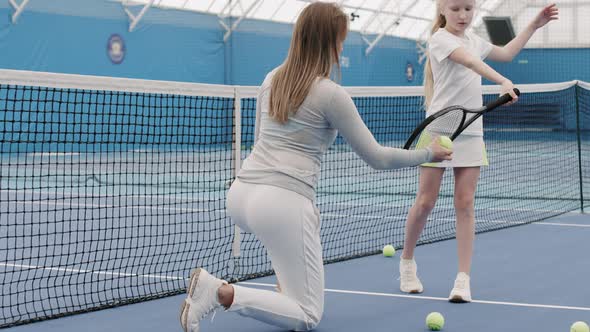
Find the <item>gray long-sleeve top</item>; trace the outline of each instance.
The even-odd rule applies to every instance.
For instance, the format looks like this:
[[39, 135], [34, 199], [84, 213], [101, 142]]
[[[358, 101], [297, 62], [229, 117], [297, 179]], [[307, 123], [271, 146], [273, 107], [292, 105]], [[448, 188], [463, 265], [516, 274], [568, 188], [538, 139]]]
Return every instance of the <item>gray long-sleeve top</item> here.
[[281, 124], [268, 116], [271, 82], [274, 71], [267, 75], [258, 92], [257, 113], [260, 117], [257, 126], [258, 139], [252, 152], [244, 162], [237, 177], [242, 182], [272, 185], [294, 191], [310, 199], [315, 201], [315, 189], [318, 182], [321, 162], [325, 153], [332, 144], [339, 132], [357, 154], [372, 168], [383, 170], [414, 166], [431, 161], [432, 154], [429, 149], [411, 151], [383, 146], [378, 143], [361, 118], [350, 96], [341, 86], [328, 79], [319, 78], [312, 86], [308, 95], [296, 113], [290, 115], [287, 123]]

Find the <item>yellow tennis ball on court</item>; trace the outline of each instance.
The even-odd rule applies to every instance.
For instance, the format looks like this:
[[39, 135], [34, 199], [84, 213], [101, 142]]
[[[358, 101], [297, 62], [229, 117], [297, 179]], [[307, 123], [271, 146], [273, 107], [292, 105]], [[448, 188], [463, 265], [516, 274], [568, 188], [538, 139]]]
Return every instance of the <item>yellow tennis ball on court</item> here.
[[439, 142], [441, 146], [447, 149], [452, 150], [453, 144], [452, 140], [447, 136], [440, 136], [439, 138]]
[[426, 324], [427, 328], [433, 331], [441, 331], [444, 325], [444, 319], [443, 315], [438, 312], [431, 312], [426, 318]]
[[390, 257], [394, 256], [395, 252], [395, 248], [391, 245], [385, 245], [383, 249], [383, 255], [386, 257]]
[[590, 328], [589, 325], [582, 321], [578, 321], [571, 325], [570, 332], [590, 332]]

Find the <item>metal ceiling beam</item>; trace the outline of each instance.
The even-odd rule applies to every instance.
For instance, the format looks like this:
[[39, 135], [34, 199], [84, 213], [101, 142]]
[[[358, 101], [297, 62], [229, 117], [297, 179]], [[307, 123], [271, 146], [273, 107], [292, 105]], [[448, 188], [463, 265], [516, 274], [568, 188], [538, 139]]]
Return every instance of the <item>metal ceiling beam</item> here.
[[406, 7], [406, 9], [399, 13], [390, 23], [369, 45], [365, 52], [365, 55], [369, 55], [370, 53], [379, 42], [392, 27], [399, 24], [399, 20], [404, 17], [407, 12], [408, 12], [416, 6], [419, 0], [414, 0], [411, 4]]
[[[230, 15], [231, 9], [229, 10], [227, 16], [225, 13], [226, 9], [230, 8], [232, 1], [227, 1], [225, 5], [220, 11], [218, 15], [220, 17], [226, 17]], [[207, 10], [207, 11], [211, 11], [210, 10], [213, 4], [213, 2], [212, 2]]]
[[126, 3], [126, 1], [122, 3], [124, 10], [127, 14], [130, 20], [129, 31], [130, 32], [132, 32], [151, 6], [154, 4], [155, 0], [150, 0], [149, 2], [145, 4], [137, 15], [132, 13], [129, 9]]
[[[355, 6], [346, 3], [346, 0], [339, 0], [336, 2], [349, 12], [363, 11], [365, 14], [370, 12], [370, 16], [363, 25], [360, 30], [362, 39], [370, 46], [365, 53], [369, 54], [376, 45], [394, 26], [399, 19], [407, 18], [425, 22], [431, 22], [431, 18], [417, 16], [408, 14], [408, 11], [416, 4], [418, 0], [416, 0], [402, 12], [391, 10], [385, 10], [393, 0], [381, 0], [378, 7], [374, 8], [367, 8], [366, 5], [367, 0], [363, 0], [359, 5]], [[224, 41], [235, 31], [244, 18], [256, 11], [261, 7], [263, 0], [254, 1], [246, 10], [242, 6], [246, 3], [241, 0], [225, 1], [225, 6], [219, 14], [221, 24], [225, 30]], [[125, 10], [131, 19], [130, 32], [136, 27], [141, 18], [150, 7], [166, 7], [153, 3], [157, 0], [152, 0], [144, 6], [138, 15], [134, 15], [129, 11], [125, 5]], [[392, 20], [387, 26], [381, 22], [377, 28], [385, 27], [372, 42], [368, 39], [368, 35], [374, 35], [367, 31], [376, 19], [382, 18], [388, 16], [385, 20], [387, 21]], [[527, 0], [517, 2], [517, 6], [512, 8], [524, 8], [532, 6], [536, 7], [545, 5], [545, 0]], [[484, 15], [497, 12], [498, 8], [505, 8], [509, 1], [501, 0], [496, 7], [489, 10], [483, 9], [481, 3], [476, 10], [482, 11]], [[9, 0], [16, 11], [13, 16], [13, 23], [25, 6], [30, 0], [23, 0], [20, 6], [15, 2], [19, 0]], [[230, 26], [225, 19], [235, 12], [239, 5], [243, 14]], [[418, 43], [425, 41], [428, 38], [430, 27], [428, 25], [416, 39]], [[288, 0], [281, 0], [280, 4], [271, 15], [270, 20], [273, 20]], [[559, 7], [566, 8], [576, 8], [576, 3], [562, 3]], [[508, 14], [508, 15], [515, 19], [520, 11], [515, 10]], [[181, 8], [185, 8], [189, 2], [194, 0], [184, 0]], [[482, 25], [481, 23], [473, 26], [481, 33]], [[209, 12], [215, 2], [211, 0], [206, 12]], [[318, 0], [298, 0], [302, 2], [312, 3]], [[131, 1], [120, 0], [123, 4]]]
[[[226, 24], [225, 21], [226, 18], [231, 16], [232, 1], [226, 1], [225, 5], [224, 6], [220, 11], [218, 14], [219, 22], [222, 27], [226, 30], [226, 32], [231, 30], [231, 27]], [[213, 3], [216, 1], [212, 1], [209, 6], [210, 7], [206, 10], [208, 11], [210, 10], [213, 5]], [[227, 15], [226, 13], [227, 10]]]
[[281, 3], [275, 10], [271, 16], [271, 21], [276, 16], [278, 12], [284, 5], [287, 1], [288, 0], [283, 0]]
[[416, 42], [416, 46], [418, 55], [418, 61], [421, 65], [424, 62], [428, 54], [427, 45], [428, 44], [424, 41], [417, 40]]
[[378, 15], [382, 13], [382, 11], [385, 7], [387, 5], [392, 1], [390, 0], [382, 0], [382, 2], [380, 3], [378, 11], [373, 12], [370, 18], [366, 20], [365, 24], [361, 27], [361, 31], [360, 29], [361, 34], [365, 34], [368, 27], [372, 22], [372, 21], [378, 17]]
[[[351, 6], [346, 4], [342, 4], [341, 7], [352, 11], [361, 10], [373, 13], [376, 12], [389, 15], [398, 15], [398, 13], [397, 12], [389, 11], [380, 11], [377, 9], [368, 8], [364, 7], [363, 6], [366, 1], [361, 4], [362, 5], [356, 6]], [[406, 15], [406, 17], [407, 17], [419, 20], [426, 20], [428, 21], [429, 19], [422, 17], [414, 16], [410, 15]], [[317, 0], [298, 0], [301, 2], [312, 3], [316, 1]]]
[[255, 7], [251, 10], [250, 14], [251, 12], [251, 17], [254, 17], [259, 9], [261, 8], [264, 2], [264, 0], [262, 0], [258, 2], [259, 3], [253, 6]]
[[15, 2], [15, 0], [9, 0], [9, 2], [13, 7], [15, 10], [15, 11], [12, 16], [12, 23], [14, 24], [16, 23], [18, 18], [22, 12], [23, 12], [25, 7], [29, 1], [30, 0], [23, 0], [20, 5]]
[[[241, 0], [234, 2], [234, 5], [229, 8], [228, 16], [231, 16], [232, 12], [238, 4], [242, 12], [242, 15], [238, 17], [238, 18], [231, 26], [231, 27], [226, 24], [223, 20], [223, 16], [220, 16], [220, 23], [226, 31], [223, 39], [225, 43], [230, 36], [231, 36], [232, 32], [236, 30], [239, 25], [247, 16], [262, 0], [257, 0], [251, 3], [249, 7], [245, 11], [242, 5]], [[228, 7], [226, 6], [224, 10]], [[220, 15], [224, 13], [222, 12]]]
[[339, 3], [339, 4], [344, 8], [355, 11], [361, 9], [363, 9], [363, 7], [367, 1], [368, 0], [362, 0], [364, 1], [355, 7], [346, 5], [344, 0]]

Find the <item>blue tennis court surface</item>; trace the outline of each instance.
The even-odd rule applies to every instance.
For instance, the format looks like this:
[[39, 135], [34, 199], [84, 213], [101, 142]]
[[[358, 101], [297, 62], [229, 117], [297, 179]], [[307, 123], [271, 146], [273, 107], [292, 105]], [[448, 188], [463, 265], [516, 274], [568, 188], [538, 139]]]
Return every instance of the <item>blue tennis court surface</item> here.
[[[587, 291], [590, 268], [586, 255], [590, 250], [590, 217], [584, 214], [571, 213], [541, 222], [477, 235], [472, 276], [472, 291], [475, 302], [468, 304], [451, 304], [446, 299], [452, 287], [456, 271], [456, 241], [450, 240], [419, 247], [416, 253], [420, 276], [425, 286], [425, 293], [417, 295], [405, 295], [398, 290], [397, 269], [400, 251], [391, 259], [378, 255], [326, 265], [326, 301], [324, 318], [316, 331], [427, 331], [424, 321], [427, 314], [434, 311], [442, 312], [446, 320], [444, 331], [569, 331], [569, 326], [576, 321], [590, 321], [590, 298]], [[178, 320], [179, 306], [185, 295], [171, 297], [127, 306], [10, 328], [10, 331], [144, 331], [180, 331]], [[202, 331], [247, 331], [268, 332], [281, 330], [232, 313], [219, 312], [212, 322], [208, 319], [203, 320]], [[245, 285], [270, 289], [275, 286], [273, 276], [244, 281]]]
[[[1, 44], [0, 71], [0, 331], [180, 331], [178, 315], [190, 270], [198, 266], [230, 282], [274, 290], [273, 268], [263, 245], [255, 236], [236, 227], [226, 212], [226, 195], [243, 162], [256, 147], [256, 119], [260, 119], [259, 86], [269, 72], [285, 61], [297, 16], [310, 0], [57, 0], [46, 1], [0, 0]], [[339, 135], [322, 160], [316, 203], [321, 213], [321, 240], [327, 280], [325, 315], [317, 331], [425, 331], [426, 314], [438, 310], [446, 317], [445, 331], [568, 331], [573, 321], [590, 321], [590, 240], [590, 171], [590, 31], [582, 16], [590, 12], [590, 0], [558, 0], [559, 20], [538, 31], [510, 63], [489, 62], [490, 67], [516, 84], [521, 93], [517, 103], [497, 108], [484, 116], [484, 137], [489, 166], [482, 168], [475, 199], [476, 242], [472, 278], [473, 303], [457, 305], [447, 302], [457, 269], [453, 171], [445, 172], [439, 198], [418, 243], [417, 261], [426, 292], [415, 296], [399, 292], [398, 267], [407, 215], [415, 199], [419, 178], [419, 167], [385, 171], [371, 169]], [[428, 36], [437, 1], [338, 0], [350, 23], [332, 78], [346, 90], [375, 140], [386, 147], [401, 147], [426, 114], [423, 80], [428, 52]], [[501, 16], [507, 31], [519, 32], [539, 23], [540, 1], [477, 0], [472, 32], [495, 44], [495, 30], [484, 17]], [[202, 331], [240, 331], [279, 332], [276, 328], [230, 313], [218, 312], [214, 321], [204, 319]], [[483, 79], [483, 104], [496, 100], [501, 88]], [[399, 250], [392, 259], [379, 253], [389, 243]]]
[[[68, 324], [96, 316], [100, 327], [115, 330], [179, 330], [176, 315], [190, 269], [200, 265], [218, 277], [272, 288], [272, 279], [255, 279], [272, 274], [272, 266], [261, 243], [253, 235], [237, 230], [226, 213], [225, 194], [253, 143], [256, 100], [247, 88], [226, 86], [213, 93], [207, 87], [172, 83], [166, 90], [152, 82], [78, 77], [79, 83], [56, 74], [34, 75], [40, 84], [32, 86], [28, 79], [12, 81], [13, 72], [0, 72], [11, 79], [0, 86], [0, 97], [6, 109], [0, 119], [0, 291], [0, 328], [32, 323], [15, 329], [48, 329], [56, 324], [59, 331], [87, 329], [92, 323]], [[415, 298], [397, 293], [397, 260], [374, 256], [386, 244], [402, 247], [406, 215], [416, 196], [418, 168], [379, 172], [368, 167], [339, 136], [325, 156], [317, 191], [317, 204], [322, 214], [321, 238], [328, 272], [326, 317], [319, 330], [411, 330], [423, 328], [424, 316], [431, 311], [440, 311], [447, 316], [448, 328], [460, 329], [471, 319], [516, 323], [527, 318], [513, 310], [550, 310], [529, 321], [549, 320], [563, 326], [554, 313], [586, 312], [582, 297], [583, 283], [568, 277], [568, 272], [577, 267], [575, 278], [584, 278], [584, 265], [572, 258], [587, 251], [582, 240], [588, 226], [571, 226], [578, 221], [546, 223], [550, 218], [587, 207], [590, 195], [589, 168], [588, 85], [578, 80], [556, 86], [524, 86], [518, 103], [486, 115], [485, 140], [491, 166], [483, 168], [476, 196], [476, 227], [479, 237], [473, 280], [474, 297], [483, 301], [464, 306], [452, 306], [446, 302], [456, 271], [453, 239], [455, 235], [453, 172], [446, 172], [439, 199], [420, 241], [418, 261], [427, 292]], [[405, 89], [368, 90], [363, 87], [349, 90], [363, 120], [379, 142], [392, 147], [400, 147], [424, 115], [421, 94], [408, 96]], [[247, 323], [231, 315], [220, 315], [213, 325], [205, 324], [205, 329], [271, 331], [270, 327]], [[120, 308], [56, 320], [61, 317], [113, 307]], [[529, 223], [533, 224], [493, 233], [486, 232]], [[130, 318], [101, 316], [129, 312]], [[115, 83], [125, 90], [105, 91]], [[540, 248], [528, 253], [538, 240]], [[498, 95], [487, 92], [486, 100]]]

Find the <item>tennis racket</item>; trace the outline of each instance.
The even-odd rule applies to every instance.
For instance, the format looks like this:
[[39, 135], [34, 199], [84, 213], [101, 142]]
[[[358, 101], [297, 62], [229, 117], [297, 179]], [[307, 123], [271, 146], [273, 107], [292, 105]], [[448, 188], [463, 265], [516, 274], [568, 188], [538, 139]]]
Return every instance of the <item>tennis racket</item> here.
[[[500, 97], [480, 108], [474, 109], [468, 109], [458, 105], [451, 106], [443, 109], [429, 116], [418, 125], [404, 145], [404, 149], [409, 149], [414, 148], [418, 141], [421, 134], [425, 130], [432, 133], [436, 136], [448, 136], [452, 141], [458, 136], [476, 120], [484, 114], [495, 109], [504, 104], [512, 100], [511, 94], [505, 94]], [[520, 95], [520, 91], [515, 88], [514, 91], [517, 96]]]

